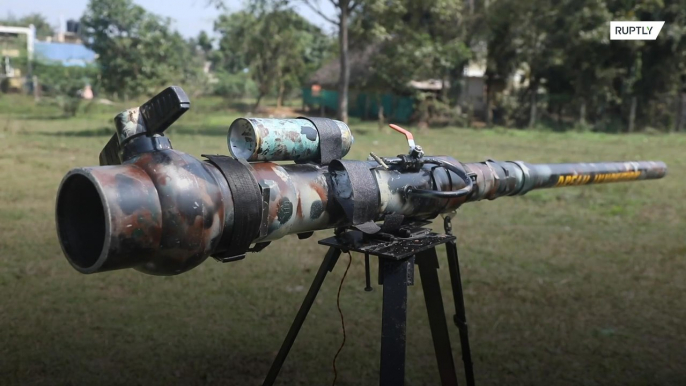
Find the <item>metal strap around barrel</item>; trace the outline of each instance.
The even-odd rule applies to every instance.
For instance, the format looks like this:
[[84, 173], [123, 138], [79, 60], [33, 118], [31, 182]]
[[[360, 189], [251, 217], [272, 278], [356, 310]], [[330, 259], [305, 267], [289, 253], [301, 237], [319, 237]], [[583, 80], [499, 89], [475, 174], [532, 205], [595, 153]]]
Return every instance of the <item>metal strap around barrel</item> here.
[[262, 217], [262, 199], [259, 186], [247, 164], [234, 158], [218, 155], [203, 155], [208, 161], [219, 169], [226, 179], [233, 198], [234, 222], [231, 234], [223, 234], [218, 247], [218, 252], [212, 256], [223, 261], [229, 261], [244, 257], [252, 242], [259, 234], [259, 230]]
[[[346, 215], [353, 225], [358, 225], [373, 222], [378, 212], [380, 204], [380, 190], [376, 179], [370, 169], [370, 164], [364, 161], [340, 160], [336, 160], [329, 165], [330, 172], [345, 171], [350, 186], [344, 188], [352, 190], [350, 197], [343, 197], [339, 194], [336, 194], [336, 199], [342, 207]], [[334, 178], [333, 182], [335, 187], [341, 182]]]
[[301, 119], [306, 119], [312, 122], [318, 132], [319, 138], [320, 159], [319, 163], [325, 165], [336, 159], [341, 158], [342, 152], [342, 138], [341, 131], [336, 122], [328, 118], [308, 117], [298, 117]]

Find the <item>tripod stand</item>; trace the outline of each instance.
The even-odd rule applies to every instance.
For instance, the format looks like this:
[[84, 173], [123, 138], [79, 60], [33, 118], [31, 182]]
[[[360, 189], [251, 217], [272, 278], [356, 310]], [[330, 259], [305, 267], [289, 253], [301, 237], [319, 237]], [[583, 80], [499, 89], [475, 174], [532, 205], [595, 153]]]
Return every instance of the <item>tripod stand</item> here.
[[457, 251], [455, 237], [451, 233], [450, 217], [445, 217], [445, 234], [434, 233], [429, 229], [410, 224], [405, 225], [392, 234], [381, 233], [370, 236], [356, 230], [343, 231], [332, 237], [320, 240], [318, 244], [327, 245], [329, 249], [268, 373], [263, 385], [273, 385], [280, 370], [328, 273], [333, 270], [341, 252], [355, 251], [365, 254], [367, 285], [369, 289], [369, 255], [379, 256], [379, 284], [383, 286], [382, 327], [380, 363], [380, 386], [404, 385], [406, 341], [407, 287], [414, 284], [414, 265], [418, 264], [441, 382], [442, 386], [458, 386], [457, 377], [450, 342], [437, 271], [438, 265], [436, 246], [445, 244], [456, 312], [453, 320], [459, 329], [467, 386], [474, 386], [474, 379]]

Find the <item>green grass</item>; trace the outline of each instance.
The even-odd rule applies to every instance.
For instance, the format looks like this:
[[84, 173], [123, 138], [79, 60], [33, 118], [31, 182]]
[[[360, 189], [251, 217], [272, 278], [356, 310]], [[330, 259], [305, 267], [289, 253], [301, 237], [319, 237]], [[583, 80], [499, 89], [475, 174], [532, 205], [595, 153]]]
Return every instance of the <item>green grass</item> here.
[[[519, 159], [531, 162], [569, 162], [655, 159], [667, 162], [670, 174], [664, 180], [538, 191], [525, 196], [464, 205], [455, 219], [477, 382], [482, 385], [681, 385], [686, 383], [686, 200], [686, 136], [610, 135], [443, 128], [417, 134], [417, 140], [429, 154], [449, 154], [465, 162], [493, 159]], [[94, 107], [73, 119], [62, 119], [57, 108], [47, 105], [35, 106], [29, 99], [0, 97], [0, 370], [0, 385], [149, 385], [260, 385], [326, 249], [315, 242], [330, 233], [324, 231], [305, 241], [289, 236], [238, 263], [220, 264], [210, 260], [191, 272], [175, 277], [151, 277], [131, 270], [81, 276], [68, 265], [57, 243], [53, 217], [56, 189], [63, 175], [72, 167], [97, 164], [98, 153], [112, 133], [111, 119], [124, 105]], [[380, 326], [381, 288], [365, 293], [362, 256], [355, 255], [341, 297], [349, 340], [338, 360], [339, 385], [377, 384]], [[325, 284], [279, 377], [279, 385], [320, 385], [332, 383], [331, 361], [342, 338], [334, 296], [348, 258], [344, 256]], [[203, 153], [226, 153], [225, 136], [229, 123], [239, 115], [211, 100], [201, 101], [169, 133], [175, 148], [197, 156]], [[435, 385], [439, 383], [420, 282], [409, 290], [407, 385]], [[361, 160], [370, 150], [383, 156], [405, 152], [406, 146], [401, 136], [378, 133], [375, 123], [353, 123], [356, 142], [348, 158]], [[440, 274], [447, 312], [452, 314], [447, 270], [443, 259]], [[460, 370], [458, 330], [451, 325], [451, 339]]]

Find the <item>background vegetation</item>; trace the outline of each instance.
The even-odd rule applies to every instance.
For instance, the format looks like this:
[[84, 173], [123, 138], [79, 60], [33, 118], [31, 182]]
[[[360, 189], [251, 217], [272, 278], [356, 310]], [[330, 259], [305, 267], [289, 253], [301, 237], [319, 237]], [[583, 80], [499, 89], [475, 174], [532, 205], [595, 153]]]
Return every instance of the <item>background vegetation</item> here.
[[[82, 19], [84, 40], [99, 56], [95, 66], [83, 68], [34, 63], [44, 87], [42, 99], [0, 93], [0, 385], [260, 385], [326, 249], [315, 242], [331, 233], [321, 231], [307, 241], [288, 236], [262, 252], [228, 265], [209, 261], [185, 275], [153, 278], [131, 270], [80, 276], [68, 265], [57, 243], [54, 221], [55, 194], [61, 177], [74, 166], [97, 164], [98, 153], [113, 133], [112, 118], [118, 111], [137, 105], [168, 84], [180, 84], [192, 98], [192, 110], [168, 131], [174, 147], [198, 157], [204, 153], [228, 154], [224, 140], [231, 121], [249, 112], [265, 116], [299, 115], [298, 91], [316, 69], [331, 60], [340, 60], [342, 69], [354, 51], [375, 46], [368, 89], [408, 93], [407, 80], [434, 78], [456, 86], [470, 60], [485, 63], [489, 113], [482, 118], [491, 129], [464, 128], [473, 121], [457, 105], [459, 86], [433, 96], [415, 93], [418, 110], [452, 124], [415, 136], [429, 154], [448, 154], [466, 162], [494, 159], [519, 159], [534, 163], [656, 159], [668, 163], [669, 174], [664, 180], [538, 191], [519, 197], [465, 205], [455, 219], [477, 382], [486, 385], [682, 385], [686, 383], [686, 348], [684, 295], [686, 288], [685, 202], [686, 166], [681, 105], [686, 61], [686, 1], [565, 0], [561, 1], [335, 0], [336, 14], [328, 15], [337, 36], [330, 36], [293, 11], [294, 2], [251, 1], [234, 14], [218, 10], [214, 30], [186, 40], [165, 20], [126, 0], [91, 0]], [[378, 373], [381, 288], [365, 293], [362, 256], [355, 255], [340, 297], [346, 321], [347, 343], [338, 360], [338, 385], [375, 384]], [[344, 256], [325, 284], [280, 377], [279, 385], [330, 385], [332, 359], [342, 339], [335, 298], [346, 261]], [[407, 385], [435, 385], [439, 382], [418, 274], [409, 294]], [[402, 137], [379, 132], [376, 123], [349, 119], [356, 142], [348, 158], [363, 159], [370, 152], [392, 156], [407, 149]], [[608, 42], [608, 20], [666, 20], [659, 39], [651, 42]], [[9, 24], [35, 24], [43, 37], [53, 33], [41, 15], [30, 15]], [[452, 313], [447, 270], [443, 261], [440, 275], [447, 313]], [[97, 98], [84, 102], [76, 94], [86, 83], [92, 86]], [[451, 340], [460, 373], [458, 329], [450, 325]], [[406, 126], [417, 133], [420, 122]], [[201, 68], [209, 61], [211, 75]]]
[[[347, 91], [350, 86], [360, 90], [414, 95], [418, 121], [430, 122], [460, 122], [471, 125], [474, 119], [493, 125], [517, 128], [536, 127], [614, 132], [651, 131], [681, 131], [684, 125], [686, 73], [686, 0], [653, 0], [631, 1], [597, 0], [492, 0], [488, 1], [424, 0], [249, 0], [236, 12], [228, 13], [221, 0], [210, 0], [207, 6], [216, 5], [218, 10], [214, 30], [186, 40], [170, 27], [170, 21], [149, 12], [129, 0], [90, 0], [81, 21], [84, 43], [98, 54], [96, 76], [89, 77], [99, 95], [113, 99], [124, 99], [153, 94], [169, 83], [184, 85], [193, 95], [216, 94], [230, 99], [255, 97], [253, 110], [257, 110], [264, 96], [274, 96], [280, 105], [285, 98], [295, 96], [317, 69], [331, 61], [340, 62], [338, 118], [347, 120]], [[458, 106], [458, 97], [463, 91], [463, 69], [472, 62], [484, 69], [486, 114], [473, 117], [468, 106]], [[666, 21], [658, 39], [654, 41], [609, 41], [609, 20]], [[350, 60], [371, 47], [373, 53], [364, 84], [349, 85]], [[330, 36], [292, 9], [302, 3], [332, 23], [336, 36]], [[437, 79], [447, 86], [436, 96], [407, 88], [408, 80]], [[39, 36], [50, 34], [50, 26], [39, 13], [6, 22], [36, 25]], [[322, 14], [319, 1], [332, 1], [336, 14]], [[210, 63], [210, 76], [202, 71], [205, 63]]]
[[[683, 294], [686, 289], [686, 247], [684, 243], [686, 167], [683, 151], [686, 141], [682, 135], [614, 134], [445, 128], [415, 137], [430, 154], [450, 154], [465, 162], [489, 159], [521, 159], [532, 162], [573, 162], [632, 159], [663, 159], [670, 167], [669, 175], [663, 180], [538, 191], [525, 196], [464, 205], [455, 219], [477, 380], [482, 385], [682, 385], [686, 380]], [[315, 242], [331, 233], [324, 231], [305, 241], [289, 236], [238, 263], [222, 264], [210, 260], [190, 272], [176, 277], [152, 277], [130, 270], [91, 275], [77, 274], [61, 254], [54, 227], [54, 197], [60, 179], [72, 166], [97, 164], [97, 154], [112, 134], [112, 116], [128, 104], [81, 106], [77, 117], [65, 119], [56, 105], [35, 106], [33, 100], [6, 97], [0, 105], [0, 224], [0, 383], [7, 385], [251, 385], [261, 383], [326, 249]], [[338, 360], [338, 385], [375, 384], [378, 375], [381, 287], [370, 293], [364, 291], [363, 255], [355, 255], [340, 298], [346, 322], [347, 342]], [[342, 339], [335, 298], [347, 257], [343, 257], [324, 286], [278, 381], [282, 385], [319, 385], [332, 383], [331, 361]], [[228, 126], [240, 113], [226, 109], [223, 99], [201, 97], [169, 132], [174, 147], [198, 157], [203, 153], [227, 153], [224, 140]], [[407, 385], [434, 385], [439, 383], [420, 282], [409, 290]], [[375, 123], [350, 122], [356, 141], [349, 158], [362, 159], [370, 152], [393, 155], [407, 148], [402, 137], [379, 133]], [[453, 313], [446, 263], [441, 257], [440, 277], [447, 313]], [[455, 357], [459, 365], [459, 341], [456, 327], [449, 326]]]

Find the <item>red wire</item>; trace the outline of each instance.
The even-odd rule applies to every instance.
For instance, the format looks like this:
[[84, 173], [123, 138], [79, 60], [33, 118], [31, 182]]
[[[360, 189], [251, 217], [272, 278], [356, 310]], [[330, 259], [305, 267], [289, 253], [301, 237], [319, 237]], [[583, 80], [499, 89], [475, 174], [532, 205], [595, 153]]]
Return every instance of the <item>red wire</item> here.
[[352, 257], [350, 252], [348, 252], [349, 258], [348, 264], [345, 271], [343, 276], [339, 285], [337, 296], [337, 306], [340, 317], [343, 334], [343, 340], [339, 348], [334, 357], [332, 362], [334, 375], [332, 386], [336, 385], [337, 376], [336, 361], [346, 342], [346, 333], [345, 329], [344, 318], [340, 305], [340, 296], [343, 284], [346, 277], [352, 261]]

